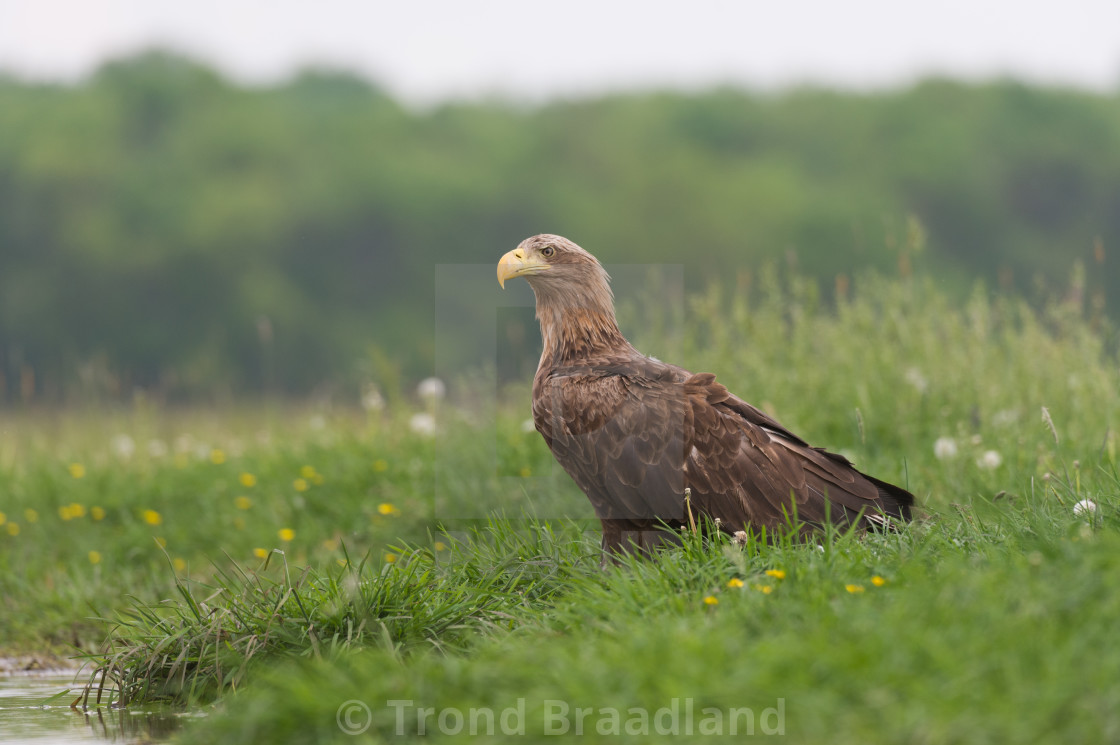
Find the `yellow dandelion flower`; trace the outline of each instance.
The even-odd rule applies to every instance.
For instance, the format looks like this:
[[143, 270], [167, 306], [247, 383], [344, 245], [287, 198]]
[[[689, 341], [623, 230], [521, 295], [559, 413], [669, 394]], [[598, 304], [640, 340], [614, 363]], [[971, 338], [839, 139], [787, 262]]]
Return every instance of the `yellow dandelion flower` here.
[[737, 578], [733, 578], [727, 583], [727, 587], [732, 588], [740, 588], [744, 586], [743, 581]]
[[166, 539], [162, 537], [155, 537], [155, 542], [161, 549], [166, 547], [167, 543]]
[[20, 531], [20, 524], [13, 522], [8, 522], [6, 525], [6, 530], [10, 536], [15, 536], [19, 535]]
[[786, 578], [786, 571], [779, 569], [771, 569], [764, 571], [766, 575], [779, 580]]
[[145, 509], [142, 514], [142, 518], [146, 524], [157, 526], [161, 524], [163, 520], [159, 512], [151, 509]]
[[397, 555], [393, 553], [386, 553], [384, 556], [384, 561], [387, 563], [395, 563], [397, 559]]
[[239, 475], [239, 481], [242, 486], [246, 488], [251, 488], [255, 486], [257, 482], [257, 478], [253, 473], [244, 472]]
[[372, 466], [374, 471], [379, 473], [384, 472], [388, 469], [388, 462], [382, 459], [378, 459], [373, 462]]
[[887, 580], [881, 576], [876, 575], [871, 578], [871, 582], [875, 587], [880, 587], [886, 584]]
[[298, 478], [293, 481], [293, 487], [296, 491], [301, 492], [306, 491], [309, 487], [308, 482], [302, 478]]
[[179, 557], [175, 557], [172, 561], [173, 566], [176, 572], [182, 572], [186, 570], [187, 564], [185, 560]]
[[88, 559], [91, 564], [95, 565], [100, 563], [102, 558], [100, 553], [96, 550], [92, 550], [88, 552]]
[[74, 462], [68, 466], [68, 470], [71, 476], [75, 479], [82, 479], [86, 474], [86, 470], [83, 464]]
[[447, 545], [442, 542], [438, 541], [434, 544], [435, 551], [443, 551], [447, 549]]
[[269, 552], [263, 548], [258, 547], [253, 549], [254, 556], [260, 559], [263, 559], [267, 557]]
[[710, 606], [714, 606], [718, 604], [719, 600], [715, 596], [709, 595], [703, 599], [704, 604]]
[[300, 476], [305, 479], [313, 479], [317, 472], [313, 466], [307, 465], [303, 465], [300, 470]]
[[865, 589], [862, 585], [854, 584], [846, 584], [845, 587], [846, 591], [853, 594], [864, 593]]
[[773, 590], [773, 586], [768, 585], [754, 584], [754, 589], [765, 594], [771, 594]]
[[251, 508], [252, 504], [252, 500], [247, 496], [242, 496], [235, 497], [234, 503], [237, 509], [242, 510], [247, 510]]
[[24, 509], [24, 516], [28, 523], [36, 523], [39, 519], [39, 514], [36, 510], [31, 508]]
[[378, 512], [382, 515], [396, 515], [400, 514], [400, 510], [390, 503], [381, 503], [378, 507]]
[[76, 518], [80, 518], [85, 516], [86, 512], [86, 508], [82, 504], [76, 503], [71, 503], [69, 506], [70, 513], [72, 517]]
[[520, 477], [525, 478], [530, 477], [532, 472], [530, 466], [523, 466], [519, 471]]
[[293, 540], [295, 536], [295, 531], [290, 528], [283, 528], [278, 531], [278, 536], [282, 541], [289, 542]]
[[63, 521], [69, 521], [72, 517], [71, 511], [69, 505], [63, 505], [58, 508], [58, 512], [60, 517]]
[[0, 525], [2, 525], [7, 521], [7, 517], [5, 513], [1, 511], [0, 512]]
[[106, 514], [105, 509], [99, 506], [94, 506], [90, 508], [90, 514], [91, 518], [95, 521], [99, 521], [105, 518]]
[[214, 448], [210, 453], [210, 461], [216, 465], [220, 465], [226, 462], [227, 458], [226, 454], [220, 449]]

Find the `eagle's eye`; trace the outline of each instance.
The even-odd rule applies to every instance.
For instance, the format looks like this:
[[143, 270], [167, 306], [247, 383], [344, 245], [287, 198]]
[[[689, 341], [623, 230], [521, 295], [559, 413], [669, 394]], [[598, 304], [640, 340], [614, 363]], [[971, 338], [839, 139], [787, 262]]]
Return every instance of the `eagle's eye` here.
[[553, 256], [555, 252], [555, 247], [548, 245], [543, 248], [541, 252], [544, 257], [549, 258]]

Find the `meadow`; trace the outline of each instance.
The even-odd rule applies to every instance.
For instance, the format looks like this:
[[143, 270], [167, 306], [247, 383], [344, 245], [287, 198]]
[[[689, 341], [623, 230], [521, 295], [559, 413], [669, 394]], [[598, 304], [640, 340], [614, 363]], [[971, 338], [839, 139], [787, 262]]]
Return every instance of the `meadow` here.
[[714, 287], [681, 308], [639, 307], [621, 298], [620, 322], [640, 350], [700, 371], [706, 370], [810, 441], [843, 452], [869, 473], [906, 485], [918, 496], [922, 517], [898, 533], [862, 536], [825, 532], [817, 543], [701, 541], [692, 537], [654, 561], [632, 560], [600, 570], [597, 528], [582, 493], [557, 469], [538, 434], [527, 430], [528, 384], [503, 386], [484, 412], [486, 374], [449, 381], [447, 396], [385, 395], [389, 403], [165, 409], [138, 399], [128, 407], [5, 412], [0, 429], [0, 639], [4, 651], [74, 656], [106, 674], [86, 705], [161, 699], [203, 710], [179, 735], [183, 742], [378, 742], [411, 737], [581, 735], [590, 740], [643, 742], [662, 733], [698, 737], [784, 734], [797, 742], [1104, 742], [1120, 738], [1120, 656], [1111, 631], [1120, 611], [1120, 472], [1115, 461], [1120, 371], [1113, 329], [1083, 300], [1076, 271], [1068, 293], [1041, 308], [979, 287], [962, 301], [926, 277], [860, 277], [826, 302], [813, 282], [765, 270], [734, 289]]

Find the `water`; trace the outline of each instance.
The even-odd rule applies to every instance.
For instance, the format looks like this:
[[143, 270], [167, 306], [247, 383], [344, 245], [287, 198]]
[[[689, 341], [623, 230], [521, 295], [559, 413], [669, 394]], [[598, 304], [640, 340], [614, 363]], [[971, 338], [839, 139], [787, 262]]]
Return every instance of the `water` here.
[[[112, 743], [157, 743], [169, 739], [182, 725], [188, 715], [160, 706], [140, 706], [123, 709], [98, 708], [85, 711], [71, 709], [70, 705], [84, 689], [85, 675], [76, 679], [71, 672], [0, 674], [0, 742], [45, 745]], [[64, 691], [65, 695], [51, 698]]]

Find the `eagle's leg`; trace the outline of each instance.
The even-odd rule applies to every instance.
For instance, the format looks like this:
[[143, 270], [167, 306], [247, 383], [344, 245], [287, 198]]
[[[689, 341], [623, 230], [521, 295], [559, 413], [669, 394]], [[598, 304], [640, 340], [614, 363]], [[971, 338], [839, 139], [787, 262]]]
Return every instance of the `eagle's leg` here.
[[680, 545], [679, 537], [666, 530], [662, 524], [649, 521], [638, 522], [624, 519], [601, 519], [602, 529], [602, 552], [601, 565], [605, 567], [609, 563], [617, 563], [620, 556], [624, 553], [633, 553], [645, 556], [652, 556], [657, 549], [670, 545]]

